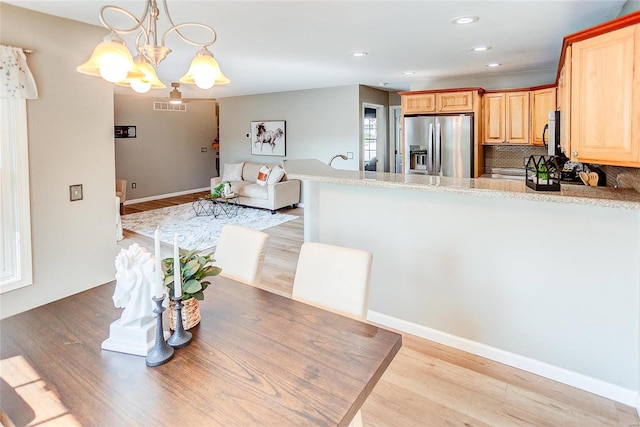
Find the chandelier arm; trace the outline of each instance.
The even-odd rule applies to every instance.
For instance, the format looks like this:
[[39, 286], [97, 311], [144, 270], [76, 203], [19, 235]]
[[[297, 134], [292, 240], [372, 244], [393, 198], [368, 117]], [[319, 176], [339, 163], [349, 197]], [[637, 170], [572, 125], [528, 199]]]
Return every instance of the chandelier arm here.
[[[203, 24], [197, 23], [186, 23], [175, 25], [170, 14], [167, 3], [167, 0], [162, 0], [164, 10], [167, 16], [169, 22], [172, 27], [163, 35], [162, 44], [165, 45], [165, 41], [169, 34], [173, 31], [185, 42], [194, 46], [207, 47], [212, 45], [216, 42], [217, 38], [217, 34], [214, 29], [209, 26]], [[189, 39], [180, 32], [179, 28], [186, 26], [198, 26], [204, 28], [208, 30], [212, 33], [213, 37], [212, 41], [208, 43], [201, 43], [195, 42]]]
[[[149, 5], [150, 1], [148, 0], [144, 15], [139, 19], [128, 11], [122, 8], [115, 6], [107, 5], [101, 8], [99, 15], [99, 18], [103, 26], [117, 34], [127, 34], [132, 33], [138, 30], [143, 31], [148, 40], [148, 35], [145, 28], [143, 27], [143, 23], [149, 12]], [[129, 29], [118, 29], [107, 23], [103, 13], [108, 10], [112, 10], [116, 11], [125, 15], [132, 19], [136, 24], [135, 26]]]
[[[170, 33], [174, 32], [185, 42], [192, 45], [202, 47], [206, 47], [210, 46], [215, 43], [217, 38], [217, 34], [214, 29], [204, 24], [189, 22], [187, 23], [182, 23], [174, 26], [165, 32], [162, 39], [162, 46], [164, 46], [167, 38], [170, 34]], [[181, 33], [180, 33], [179, 29], [183, 27], [187, 27], [190, 26], [200, 27], [210, 31], [213, 37], [210, 42], [204, 43], [196, 42], [189, 39]]]

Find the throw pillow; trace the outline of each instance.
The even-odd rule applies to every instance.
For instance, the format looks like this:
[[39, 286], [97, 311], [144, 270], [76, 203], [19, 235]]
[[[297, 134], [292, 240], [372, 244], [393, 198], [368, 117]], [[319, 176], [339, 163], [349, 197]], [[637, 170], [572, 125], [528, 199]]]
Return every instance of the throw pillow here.
[[271, 171], [271, 169], [265, 165], [263, 165], [258, 172], [257, 183], [258, 184], [262, 186], [266, 186], [267, 185], [267, 181]]
[[222, 181], [242, 181], [242, 173], [244, 162], [239, 163], [231, 164], [225, 164], [224, 169]]
[[271, 185], [277, 183], [281, 181], [285, 174], [285, 173], [284, 169], [280, 166], [275, 166], [271, 171], [268, 178], [267, 184]]

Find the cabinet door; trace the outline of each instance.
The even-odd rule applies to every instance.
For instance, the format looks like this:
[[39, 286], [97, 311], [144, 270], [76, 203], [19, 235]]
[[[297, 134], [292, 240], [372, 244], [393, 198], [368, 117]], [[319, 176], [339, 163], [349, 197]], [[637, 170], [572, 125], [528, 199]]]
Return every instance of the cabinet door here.
[[437, 93], [437, 106], [438, 112], [465, 112], [473, 110], [473, 99], [474, 91], [463, 91], [461, 92], [453, 92]]
[[634, 65], [639, 64], [640, 39], [638, 35], [640, 25], [634, 25], [572, 44], [571, 105], [571, 159], [576, 161], [626, 166], [640, 166], [640, 142], [634, 132], [635, 123], [638, 119], [638, 105], [634, 103], [634, 91], [637, 98], [640, 88], [640, 69], [634, 73]]
[[436, 111], [436, 93], [431, 93], [427, 94], [404, 95], [402, 97], [402, 110], [403, 114], [431, 113]]
[[511, 144], [529, 144], [529, 92], [522, 92], [507, 92], [505, 97], [506, 105], [506, 143]]
[[[556, 109], [556, 88], [548, 88], [530, 92], [530, 105], [531, 121], [530, 126], [531, 128], [530, 143], [534, 145], [544, 145], [542, 136], [545, 126], [548, 122], [548, 113]], [[548, 142], [548, 134], [546, 139]]]
[[571, 56], [571, 46], [568, 46], [565, 55], [565, 61], [559, 77], [558, 84], [559, 105], [558, 108], [560, 111], [560, 141], [561, 149], [566, 156], [570, 158], [570, 147], [571, 143], [570, 138], [570, 130], [571, 116], [570, 112], [571, 108]]
[[484, 144], [503, 143], [505, 140], [505, 93], [491, 93], [486, 95], [483, 97], [484, 135]]

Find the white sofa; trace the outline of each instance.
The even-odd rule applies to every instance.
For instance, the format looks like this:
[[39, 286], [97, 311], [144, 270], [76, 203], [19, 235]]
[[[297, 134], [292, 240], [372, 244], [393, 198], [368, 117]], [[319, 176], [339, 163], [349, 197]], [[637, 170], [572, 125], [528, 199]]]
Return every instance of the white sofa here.
[[211, 178], [211, 192], [222, 182], [231, 181], [231, 191], [239, 196], [238, 204], [245, 206], [267, 209], [271, 210], [272, 214], [278, 209], [288, 206], [295, 207], [300, 202], [301, 184], [300, 180], [288, 180], [285, 173], [279, 181], [269, 183], [269, 178], [277, 178], [278, 173], [269, 174], [266, 185], [262, 185], [257, 182], [260, 169], [264, 166], [277, 173], [282, 167], [275, 165], [266, 165], [261, 163], [245, 162], [230, 164], [224, 164], [222, 177]]

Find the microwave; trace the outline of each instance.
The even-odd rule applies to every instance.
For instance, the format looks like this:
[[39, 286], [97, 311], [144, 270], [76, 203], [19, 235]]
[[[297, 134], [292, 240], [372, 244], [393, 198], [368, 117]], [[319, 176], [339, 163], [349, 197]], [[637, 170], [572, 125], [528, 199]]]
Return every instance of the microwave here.
[[[560, 156], [564, 155], [560, 142], [560, 138], [561, 134], [560, 129], [560, 111], [550, 111], [548, 114], [548, 124], [544, 128], [542, 138], [544, 144], [547, 148], [549, 156]], [[548, 131], [548, 142], [545, 135]]]

